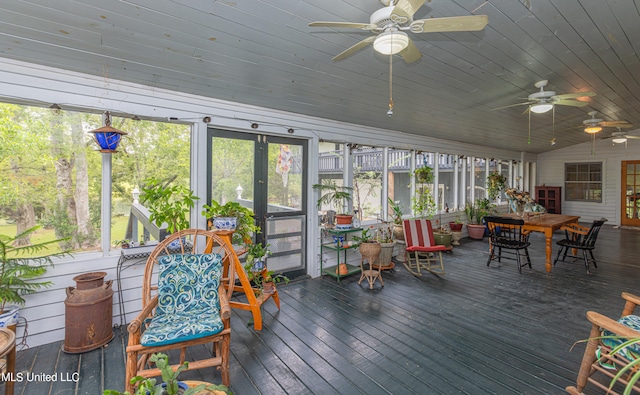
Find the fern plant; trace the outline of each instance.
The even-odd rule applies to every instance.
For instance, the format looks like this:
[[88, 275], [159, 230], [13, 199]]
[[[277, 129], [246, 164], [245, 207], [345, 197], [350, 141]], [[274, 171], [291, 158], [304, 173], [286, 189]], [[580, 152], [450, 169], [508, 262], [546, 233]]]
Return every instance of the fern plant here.
[[51, 285], [51, 281], [31, 281], [45, 274], [48, 266], [53, 264], [53, 258], [70, 255], [68, 250], [47, 254], [40, 254], [51, 246], [69, 239], [65, 238], [27, 245], [19, 245], [18, 241], [22, 239], [28, 239], [41, 227], [35, 226], [24, 231], [12, 237], [0, 233], [0, 311], [4, 311], [7, 304], [25, 305], [24, 295], [33, 294], [40, 289]]

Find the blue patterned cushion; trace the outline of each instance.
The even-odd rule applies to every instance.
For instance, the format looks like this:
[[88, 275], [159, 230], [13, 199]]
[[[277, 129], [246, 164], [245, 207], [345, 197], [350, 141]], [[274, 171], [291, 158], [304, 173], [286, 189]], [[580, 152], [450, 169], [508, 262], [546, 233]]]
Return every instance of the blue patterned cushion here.
[[141, 338], [141, 344], [145, 346], [156, 346], [170, 344], [209, 336], [220, 332], [224, 326], [219, 314], [220, 308], [218, 290], [219, 283], [222, 272], [222, 260], [220, 254], [175, 254], [162, 256], [158, 261], [159, 266], [158, 287], [158, 305], [154, 316]]
[[[640, 316], [632, 315], [628, 315], [621, 318], [617, 321], [637, 331], [640, 331]], [[609, 347], [613, 348], [625, 342], [628, 339], [614, 339], [611, 338], [607, 339], [602, 339], [602, 343]], [[626, 348], [632, 351], [637, 354], [640, 354], [640, 342]], [[616, 334], [606, 330], [602, 332], [602, 336], [616, 336]]]

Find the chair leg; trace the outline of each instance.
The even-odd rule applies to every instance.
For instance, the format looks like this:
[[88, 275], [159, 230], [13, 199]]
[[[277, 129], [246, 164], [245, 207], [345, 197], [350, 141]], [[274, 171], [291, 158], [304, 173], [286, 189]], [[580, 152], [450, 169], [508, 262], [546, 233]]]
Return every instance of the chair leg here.
[[487, 266], [490, 266], [490, 262], [494, 259], [495, 259], [495, 247], [492, 243], [490, 247], [490, 252], [489, 257], [487, 262]]
[[132, 394], [135, 392], [135, 388], [130, 382], [131, 379], [137, 375], [138, 369], [137, 365], [138, 365], [138, 352], [128, 352], [127, 354], [126, 369], [126, 373], [125, 390]]
[[530, 269], [532, 269], [531, 262], [528, 250], [528, 248], [525, 248], [524, 250], [526, 255], [527, 263]]
[[591, 257], [592, 262], [595, 268], [597, 268], [597, 266], [595, 258], [591, 250], [589, 250], [589, 253]]
[[583, 250], [583, 254], [584, 262], [587, 274], [590, 274], [589, 264], [588, 251], [584, 249]]
[[[554, 261], [553, 265], [555, 266], [560, 257], [560, 256], [565, 248], [564, 246], [561, 246], [560, 250], [558, 252], [556, 259]], [[566, 257], [566, 252], [565, 255]], [[564, 262], [564, 257], [563, 260]]]
[[499, 263], [501, 263], [502, 253], [502, 248], [500, 247], [498, 247], [498, 252], [497, 259]]
[[516, 259], [518, 271], [520, 273], [522, 273], [522, 270], [520, 250], [516, 250], [515, 255], [516, 253]]

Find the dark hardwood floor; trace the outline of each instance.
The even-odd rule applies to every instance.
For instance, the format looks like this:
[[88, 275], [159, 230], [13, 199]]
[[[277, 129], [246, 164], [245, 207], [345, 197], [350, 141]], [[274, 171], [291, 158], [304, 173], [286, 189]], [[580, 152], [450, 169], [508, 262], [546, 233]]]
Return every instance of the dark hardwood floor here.
[[[574, 383], [584, 348], [582, 343], [571, 349], [574, 342], [589, 336], [590, 325], [584, 316], [587, 310], [595, 310], [612, 317], [618, 317], [623, 307], [621, 292], [640, 293], [639, 279], [640, 231], [607, 227], [600, 234], [596, 251], [598, 267], [588, 276], [582, 263], [558, 263], [551, 274], [544, 271], [544, 237], [540, 234], [533, 234], [531, 252], [534, 267], [519, 274], [512, 260], [486, 267], [488, 243], [463, 239], [462, 244], [445, 257], [446, 275], [439, 277], [427, 274], [420, 278], [413, 277], [400, 264], [395, 271], [384, 273], [385, 287], [369, 290], [365, 284], [357, 285], [358, 276], [347, 277], [339, 284], [332, 278], [306, 279], [279, 286], [282, 307], [279, 312], [271, 301], [264, 306], [265, 324], [261, 333], [247, 325], [251, 315], [244, 311], [234, 311], [232, 316], [231, 373], [232, 390], [238, 395], [269, 394], [562, 394], [566, 386]], [[37, 373], [58, 373], [56, 382], [34, 381], [17, 383], [16, 394], [100, 394], [104, 388], [124, 389], [124, 348], [126, 341], [117, 328], [116, 338], [106, 347], [79, 355], [63, 354], [61, 342], [19, 351], [18, 371]], [[182, 378], [219, 382], [219, 372], [210, 369], [182, 373]], [[61, 377], [78, 372], [79, 381], [61, 381]], [[206, 352], [203, 347], [189, 350], [194, 356]], [[559, 231], [553, 239], [563, 236]]]

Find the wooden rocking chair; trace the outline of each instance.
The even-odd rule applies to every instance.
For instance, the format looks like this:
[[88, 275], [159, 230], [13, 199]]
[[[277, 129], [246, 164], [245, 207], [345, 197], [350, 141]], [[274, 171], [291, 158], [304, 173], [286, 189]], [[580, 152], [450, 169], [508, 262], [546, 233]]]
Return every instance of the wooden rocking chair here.
[[[173, 370], [185, 361], [187, 347], [204, 344], [212, 344], [211, 355], [203, 360], [189, 361], [189, 370], [216, 366], [221, 372], [222, 384], [229, 386], [230, 318], [229, 299], [233, 290], [232, 284], [235, 278], [235, 269], [231, 260], [237, 259], [234, 249], [214, 232], [200, 229], [188, 229], [173, 234], [157, 245], [147, 260], [142, 287], [142, 311], [128, 326], [129, 337], [127, 349], [126, 388], [131, 394], [135, 391], [129, 380], [137, 375], [148, 377], [159, 376], [160, 370], [147, 365], [150, 354], [180, 349], [180, 363], [173, 365]], [[157, 277], [157, 286], [152, 283]], [[177, 254], [170, 251], [180, 250]]]
[[407, 270], [415, 276], [421, 276], [423, 269], [438, 275], [445, 274], [442, 256], [442, 252], [448, 249], [443, 245], [436, 245], [430, 220], [422, 219], [410, 219], [403, 221], [403, 228], [406, 245], [405, 260], [403, 263]]
[[[640, 356], [640, 342], [628, 346], [621, 352], [613, 353], [612, 350], [617, 346], [623, 343], [625, 339], [640, 339], [640, 316], [633, 315], [635, 307], [640, 303], [640, 297], [624, 292], [622, 296], [626, 301], [622, 314], [622, 318], [616, 321], [596, 312], [591, 311], [587, 312], [587, 318], [592, 323], [592, 327], [579, 371], [576, 386], [570, 386], [565, 389], [571, 395], [581, 395], [589, 383], [609, 394], [617, 395], [620, 386], [631, 386], [633, 393], [640, 393], [640, 383], [629, 384], [629, 381], [634, 374], [638, 374], [639, 365], [637, 361]], [[611, 382], [620, 370], [634, 361], [636, 361], [634, 366], [617, 379], [617, 383], [613, 390], [608, 391]], [[620, 336], [624, 338], [607, 338], [602, 336]]]

